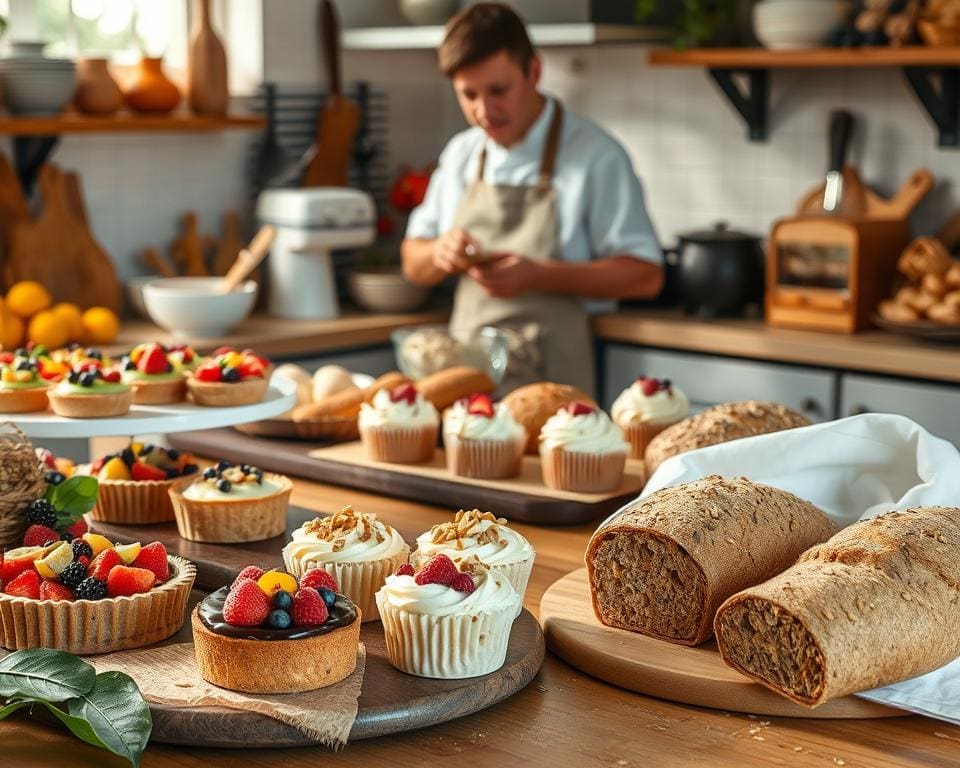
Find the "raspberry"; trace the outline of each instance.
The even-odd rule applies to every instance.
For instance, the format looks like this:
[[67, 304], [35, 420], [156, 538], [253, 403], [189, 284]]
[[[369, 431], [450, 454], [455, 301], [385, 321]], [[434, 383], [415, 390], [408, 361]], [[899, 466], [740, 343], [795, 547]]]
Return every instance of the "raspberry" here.
[[39, 600], [62, 600], [73, 601], [75, 598], [73, 591], [62, 584], [52, 581], [43, 581], [40, 586], [39, 591]]
[[451, 589], [468, 594], [473, 592], [475, 588], [475, 585], [472, 577], [468, 573], [460, 572], [453, 580], [450, 584]]
[[50, 540], [60, 541], [60, 534], [56, 531], [44, 525], [31, 525], [27, 530], [24, 536], [23, 542], [23, 546], [41, 546]]
[[232, 592], [241, 581], [250, 580], [256, 582], [263, 574], [265, 571], [257, 566], [251, 565], [244, 568], [236, 578], [230, 588]]
[[643, 394], [648, 397], [653, 396], [660, 388], [660, 382], [654, 378], [643, 377], [639, 380]]
[[91, 562], [88, 571], [90, 577], [105, 583], [111, 570], [117, 566], [124, 565], [122, 558], [117, 553], [114, 549], [105, 549]]
[[294, 624], [298, 626], [318, 626], [324, 624], [328, 618], [328, 609], [323, 599], [315, 589], [311, 588], [298, 589], [293, 598], [293, 605], [291, 616]]
[[299, 584], [300, 588], [310, 588], [317, 589], [326, 588], [336, 592], [338, 591], [338, 585], [336, 579], [322, 568], [314, 568], [307, 571], [305, 575], [300, 580]]
[[83, 518], [81, 518], [65, 529], [64, 532], [71, 535], [72, 537], [77, 538], [82, 537], [88, 530], [87, 524]]
[[270, 613], [270, 598], [263, 592], [255, 581], [247, 579], [240, 582], [228, 595], [224, 603], [223, 614], [224, 620], [228, 623], [235, 626], [259, 626], [266, 621]]
[[417, 391], [413, 385], [409, 383], [404, 383], [390, 390], [389, 395], [391, 402], [397, 402], [404, 401], [411, 406], [415, 404], [417, 396]]
[[399, 576], [413, 576], [415, 572], [414, 567], [409, 563], [403, 563], [397, 568], [396, 575]]
[[440, 584], [448, 587], [459, 573], [457, 567], [449, 557], [442, 553], [431, 558], [415, 575], [415, 581], [417, 585]]
[[129, 596], [148, 592], [153, 586], [157, 579], [153, 572], [145, 568], [121, 566], [116, 566], [110, 572], [107, 578], [107, 587], [109, 596], [113, 597], [122, 596]]
[[36, 570], [25, 570], [8, 583], [3, 591], [10, 595], [38, 599], [40, 595], [40, 577]]
[[565, 406], [566, 410], [573, 416], [588, 415], [594, 413], [596, 409], [591, 404], [581, 401], [573, 401]]
[[163, 544], [159, 542], [154, 542], [142, 547], [138, 555], [132, 564], [136, 568], [147, 569], [153, 573], [158, 583], [166, 582], [170, 577], [169, 565], [167, 557], [167, 553]]

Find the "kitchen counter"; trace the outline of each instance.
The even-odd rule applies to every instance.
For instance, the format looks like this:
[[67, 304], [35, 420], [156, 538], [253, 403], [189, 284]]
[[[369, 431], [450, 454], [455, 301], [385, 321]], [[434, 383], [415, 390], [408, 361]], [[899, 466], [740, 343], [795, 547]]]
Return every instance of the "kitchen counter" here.
[[960, 347], [926, 342], [877, 330], [848, 335], [770, 327], [758, 319], [725, 318], [703, 319], [685, 316], [676, 310], [624, 310], [594, 317], [594, 331], [600, 340], [763, 360], [960, 383]]
[[[235, 751], [150, 744], [142, 762], [143, 768], [182, 768], [186, 766], [227, 766], [300, 768], [329, 762], [338, 766], [397, 766], [401, 768], [424, 765], [493, 766], [511, 765], [560, 766], [575, 762], [582, 768], [597, 766], [700, 766], [740, 768], [774, 765], [803, 767], [892, 768], [957, 765], [960, 748], [960, 728], [919, 716], [877, 720], [819, 720], [759, 717], [676, 704], [643, 696], [602, 683], [578, 672], [548, 653], [541, 671], [530, 685], [509, 699], [483, 712], [420, 731], [354, 743], [337, 756], [321, 748]], [[19, 713], [0, 723], [3, 763], [20, 768], [72, 767], [121, 768], [128, 762], [76, 740], [62, 726], [46, 724]], [[311, 482], [297, 481], [291, 502], [331, 514], [349, 503], [377, 514], [410, 541], [433, 524], [449, 519], [451, 511]], [[550, 529], [517, 524], [516, 528], [532, 541], [538, 553], [525, 604], [536, 615], [544, 589], [564, 574], [582, 566], [582, 555], [593, 526]]]

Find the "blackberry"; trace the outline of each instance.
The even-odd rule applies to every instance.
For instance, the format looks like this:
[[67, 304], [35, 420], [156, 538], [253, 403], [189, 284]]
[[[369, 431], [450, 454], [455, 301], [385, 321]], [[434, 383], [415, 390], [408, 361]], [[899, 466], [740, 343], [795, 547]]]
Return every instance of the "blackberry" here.
[[60, 541], [72, 542], [75, 537], [70, 533], [65, 531], [60, 534]]
[[177, 478], [181, 475], [178, 470], [174, 468], [165, 470], [167, 480], [168, 479], [173, 479]]
[[168, 449], [166, 452], [168, 457], [171, 461], [175, 461], [179, 459], [180, 455], [180, 451], [176, 449]]
[[76, 587], [75, 592], [77, 599], [96, 600], [100, 600], [107, 597], [107, 586], [104, 581], [91, 577], [87, 577]]
[[76, 590], [82, 582], [88, 578], [87, 568], [83, 563], [77, 562], [73, 562], [61, 571], [59, 576], [61, 583], [70, 588]]
[[236, 382], [240, 380], [240, 374], [237, 368], [230, 366], [225, 366], [221, 372], [221, 379], [225, 382]]
[[44, 473], [44, 478], [45, 482], [51, 485], [58, 485], [65, 480], [65, 476], [61, 472], [54, 470]]
[[84, 387], [92, 387], [96, 381], [96, 377], [92, 371], [86, 371], [80, 375], [79, 380], [79, 384]]
[[216, 485], [217, 489], [223, 493], [229, 493], [232, 487], [232, 483], [226, 479], [220, 479]]
[[128, 371], [132, 371], [136, 370], [136, 364], [132, 361], [128, 360], [122, 364], [123, 370]]
[[43, 525], [49, 528], [56, 528], [57, 514], [55, 509], [46, 499], [37, 499], [29, 504], [26, 510], [25, 514], [27, 522], [32, 525], [35, 524]]
[[72, 544], [72, 548], [74, 559], [79, 559], [82, 555], [92, 560], [93, 558], [93, 551], [91, 546], [87, 542], [80, 538], [75, 538]]
[[74, 370], [69, 373], [68, 378], [69, 383], [74, 384], [78, 384], [80, 379], [80, 373]]
[[198, 464], [189, 463], [184, 465], [181, 475], [182, 474], [183, 476], [195, 474], [199, 469]]
[[130, 448], [124, 448], [119, 455], [120, 457], [127, 466], [131, 466], [136, 462], [136, 458], [133, 452]]

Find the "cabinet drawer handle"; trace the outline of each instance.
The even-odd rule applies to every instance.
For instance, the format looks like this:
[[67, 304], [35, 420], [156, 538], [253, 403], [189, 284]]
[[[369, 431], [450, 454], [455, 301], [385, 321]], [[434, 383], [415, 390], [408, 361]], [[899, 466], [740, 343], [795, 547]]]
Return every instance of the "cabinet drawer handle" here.
[[853, 416], [865, 414], [870, 412], [870, 409], [866, 405], [862, 404], [856, 404], [849, 409], [848, 415]]
[[800, 408], [803, 413], [815, 416], [824, 416], [824, 410], [822, 405], [815, 397], [805, 397], [800, 404]]

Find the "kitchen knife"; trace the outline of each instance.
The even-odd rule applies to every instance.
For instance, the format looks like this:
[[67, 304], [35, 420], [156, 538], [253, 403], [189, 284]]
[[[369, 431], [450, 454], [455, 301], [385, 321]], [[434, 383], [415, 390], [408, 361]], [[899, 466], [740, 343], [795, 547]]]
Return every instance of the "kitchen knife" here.
[[832, 112], [829, 133], [829, 144], [830, 160], [824, 189], [823, 204], [824, 211], [832, 213], [836, 212], [839, 208], [842, 192], [842, 173], [854, 121], [851, 113], [842, 110]]

